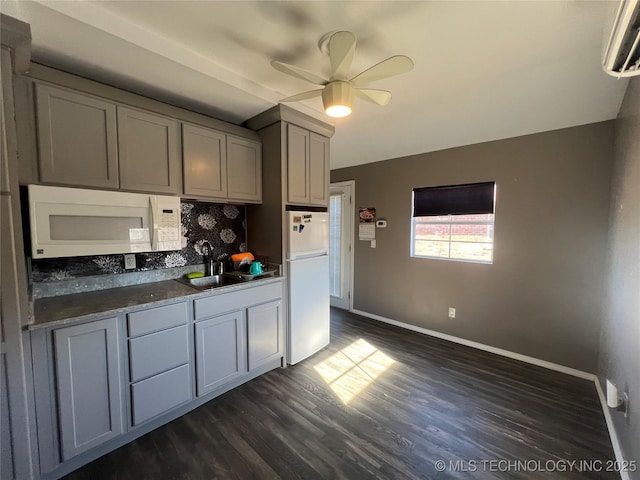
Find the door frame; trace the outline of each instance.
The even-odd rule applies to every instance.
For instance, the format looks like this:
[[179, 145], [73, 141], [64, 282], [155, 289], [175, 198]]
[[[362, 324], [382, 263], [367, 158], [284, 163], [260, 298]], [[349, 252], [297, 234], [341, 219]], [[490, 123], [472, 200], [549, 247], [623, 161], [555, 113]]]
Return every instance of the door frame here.
[[329, 191], [333, 187], [349, 187], [351, 190], [351, 200], [350, 204], [351, 208], [351, 214], [349, 219], [351, 226], [351, 234], [350, 243], [351, 247], [347, 253], [348, 263], [350, 272], [347, 279], [348, 283], [349, 298], [348, 301], [348, 311], [353, 311], [354, 293], [354, 261], [355, 239], [355, 222], [356, 218], [355, 209], [355, 180], [350, 180], [346, 181], [336, 182], [330, 183]]

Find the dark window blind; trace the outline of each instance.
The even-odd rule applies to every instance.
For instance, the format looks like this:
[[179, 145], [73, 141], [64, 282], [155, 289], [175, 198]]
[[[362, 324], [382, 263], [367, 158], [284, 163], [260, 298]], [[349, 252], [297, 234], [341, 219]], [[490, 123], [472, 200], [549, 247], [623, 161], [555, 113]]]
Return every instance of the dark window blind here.
[[415, 188], [413, 192], [414, 207], [413, 212], [413, 217], [430, 216], [483, 214], [494, 213], [494, 196], [495, 182], [480, 183], [450, 186]]

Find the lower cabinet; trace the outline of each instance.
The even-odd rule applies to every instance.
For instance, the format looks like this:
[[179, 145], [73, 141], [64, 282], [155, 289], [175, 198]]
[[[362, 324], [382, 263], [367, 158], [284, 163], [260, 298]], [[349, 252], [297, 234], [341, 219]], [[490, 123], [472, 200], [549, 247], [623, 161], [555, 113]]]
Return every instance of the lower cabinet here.
[[283, 353], [282, 310], [282, 304], [280, 300], [276, 300], [268, 303], [247, 308], [247, 333], [248, 355], [248, 370], [252, 371], [278, 358], [282, 357]]
[[244, 315], [242, 311], [236, 311], [196, 323], [195, 328], [196, 354], [197, 388], [198, 397], [205, 394], [239, 377], [245, 372], [244, 351], [244, 330], [243, 325]]
[[282, 281], [196, 297], [193, 301], [182, 298], [176, 303], [148, 308], [139, 308], [114, 316], [107, 315], [96, 320], [64, 326], [51, 326], [31, 331], [31, 339], [40, 467], [42, 477], [57, 478], [86, 463], [234, 387], [281, 365], [283, 354]]
[[280, 362], [283, 356], [283, 343], [282, 286], [279, 282], [268, 285], [200, 299], [194, 301], [196, 360], [196, 388], [198, 397], [235, 382], [242, 381], [243, 377], [250, 377], [268, 370]]
[[54, 330], [55, 362], [56, 367], [61, 455], [64, 461], [124, 433], [124, 424], [120, 335], [118, 318], [114, 317], [83, 324], [71, 326]]

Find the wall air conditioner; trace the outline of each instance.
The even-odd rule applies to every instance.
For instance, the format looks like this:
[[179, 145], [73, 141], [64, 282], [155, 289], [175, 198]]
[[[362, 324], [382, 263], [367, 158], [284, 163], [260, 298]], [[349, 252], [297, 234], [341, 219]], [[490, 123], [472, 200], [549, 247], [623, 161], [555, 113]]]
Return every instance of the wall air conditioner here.
[[619, 78], [640, 75], [640, 0], [621, 0], [605, 52], [603, 60], [603, 67], [606, 73]]

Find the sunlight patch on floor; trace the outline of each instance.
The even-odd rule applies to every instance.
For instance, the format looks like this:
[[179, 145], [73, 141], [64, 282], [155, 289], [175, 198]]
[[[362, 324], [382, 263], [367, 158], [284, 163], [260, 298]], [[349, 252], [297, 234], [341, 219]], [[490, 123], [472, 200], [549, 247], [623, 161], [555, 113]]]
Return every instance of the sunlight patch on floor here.
[[315, 370], [332, 389], [343, 403], [347, 404], [390, 367], [395, 361], [363, 339], [359, 339], [314, 367]]

